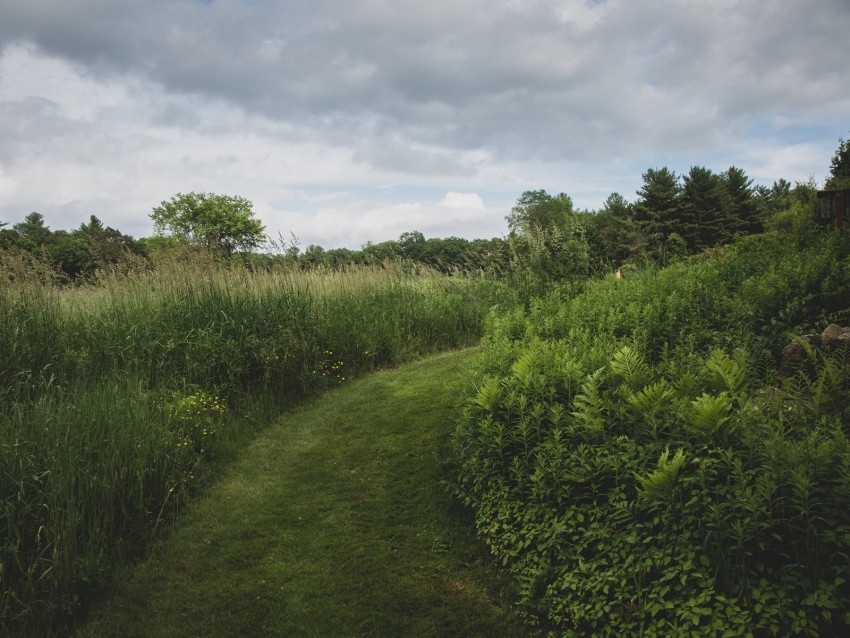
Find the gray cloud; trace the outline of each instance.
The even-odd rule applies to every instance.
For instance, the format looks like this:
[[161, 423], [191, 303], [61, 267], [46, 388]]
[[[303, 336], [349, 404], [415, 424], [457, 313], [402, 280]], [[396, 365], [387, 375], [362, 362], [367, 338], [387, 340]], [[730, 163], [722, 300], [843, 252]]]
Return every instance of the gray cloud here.
[[[45, 158], [79, 170], [101, 162], [144, 171], [159, 193], [175, 183], [156, 171], [176, 165], [197, 184], [258, 184], [271, 170], [288, 171], [288, 191], [325, 179], [331, 189], [344, 190], [361, 179], [396, 180], [404, 176], [420, 188], [430, 184], [432, 199], [452, 189], [493, 190], [529, 186], [517, 166], [554, 165], [569, 188], [571, 177], [630, 172], [632, 181], [649, 165], [673, 160], [676, 170], [726, 154], [725, 165], [751, 160], [753, 173], [781, 168], [773, 159], [791, 131], [816, 127], [830, 138], [813, 140], [798, 155], [807, 158], [848, 130], [850, 70], [842, 43], [850, 29], [850, 10], [845, 0], [754, 2], [747, 0], [596, 0], [359, 0], [341, 3], [324, 0], [148, 0], [8, 0], [0, 5], [0, 55], [22, 46], [40, 55], [66, 62], [87, 86], [119, 95], [111, 107], [102, 95], [65, 97], [32, 91], [6, 98], [0, 76], [0, 160], [7, 169]], [[306, 152], [312, 174], [284, 154]], [[133, 145], [141, 157], [134, 163], [122, 155], [121, 145]], [[598, 179], [591, 190], [605, 191], [604, 179]], [[226, 165], [242, 181], [229, 180]]]
[[841, 82], [849, 77], [844, 53], [833, 43], [842, 41], [850, 27], [850, 12], [843, 1], [763, 3], [745, 2], [543, 2], [497, 3], [474, 0], [385, 2], [376, 0], [346, 3], [314, 2], [163, 1], [138, 2], [19, 0], [0, 9], [0, 36], [6, 42], [29, 40], [50, 54], [66, 57], [96, 74], [133, 73], [153, 80], [172, 92], [220, 99], [266, 117], [317, 126], [336, 119], [344, 131], [383, 132], [389, 144], [392, 138], [467, 148], [489, 148], [502, 155], [538, 153], [566, 157], [592, 152], [594, 140], [603, 146], [618, 140], [642, 149], [649, 143], [666, 148], [685, 138], [698, 143], [712, 142], [705, 129], [730, 132], [764, 109], [793, 115], [814, 108], [833, 112], [847, 103]]

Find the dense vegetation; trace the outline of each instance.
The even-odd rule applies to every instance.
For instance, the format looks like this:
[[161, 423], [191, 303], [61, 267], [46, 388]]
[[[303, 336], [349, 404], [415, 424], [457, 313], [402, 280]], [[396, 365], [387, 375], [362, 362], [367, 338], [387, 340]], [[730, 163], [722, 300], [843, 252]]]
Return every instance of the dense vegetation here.
[[[127, 268], [127, 263], [152, 265], [161, 253], [187, 246], [210, 248], [256, 269], [268, 269], [284, 264], [306, 270], [317, 267], [334, 268], [399, 261], [413, 262], [446, 273], [480, 271], [509, 281], [527, 299], [544, 291], [551, 282], [605, 274], [623, 266], [663, 265], [714, 246], [731, 242], [737, 236], [762, 232], [766, 220], [815, 196], [814, 181], [792, 185], [781, 178], [770, 187], [758, 186], [736, 166], [718, 174], [696, 165], [680, 177], [668, 168], [648, 169], [633, 203], [614, 192], [599, 210], [576, 210], [570, 197], [563, 193], [552, 195], [542, 190], [523, 192], [508, 217], [509, 235], [490, 239], [427, 238], [419, 231], [404, 232], [397, 240], [366, 244], [357, 250], [309, 245], [302, 251], [297, 238], [263, 241], [265, 228], [253, 217], [252, 203], [238, 196], [197, 193], [179, 194], [155, 207], [151, 215], [156, 235], [137, 240], [105, 225], [95, 216], [73, 231], [51, 231], [41, 213], [34, 212], [9, 228], [0, 228], [0, 250], [11, 248], [27, 252], [52, 268], [63, 282], [90, 282], [103, 268]], [[832, 187], [842, 184], [850, 153], [842, 139], [828, 183]], [[245, 252], [263, 245], [260, 253]]]
[[776, 635], [842, 635], [850, 624], [850, 429], [850, 347], [814, 350], [796, 373], [783, 378], [778, 371], [781, 350], [793, 336], [822, 331], [829, 323], [850, 324], [850, 240], [815, 225], [813, 208], [799, 207], [777, 219], [769, 232], [664, 268], [628, 272], [621, 281], [613, 276], [549, 296], [489, 320], [474, 383], [454, 439], [459, 459], [459, 495], [474, 509], [479, 532], [518, 581], [529, 619], [557, 635]]
[[422, 353], [468, 345], [479, 338], [485, 313], [505, 296], [499, 283], [413, 272], [400, 267], [304, 272], [281, 269], [257, 272], [199, 253], [135, 272], [101, 276], [95, 285], [69, 288], [52, 284], [49, 273], [12, 252], [0, 254], [6, 276], [0, 279], [0, 471], [0, 635], [9, 630], [32, 636], [59, 629], [121, 561], [140, 552], [154, 533], [184, 505], [188, 496], [206, 481], [211, 465], [231, 458], [269, 416], [261, 406], [278, 407], [369, 370], [397, 363]]
[[[735, 166], [719, 174], [695, 165], [682, 177], [666, 168], [648, 170], [634, 203], [614, 192], [600, 211], [576, 211], [568, 194], [523, 193], [508, 217], [509, 236], [490, 240], [427, 239], [417, 231], [356, 251], [284, 244], [276, 251], [254, 254], [264, 232], [246, 199], [210, 194], [181, 194], [153, 209], [157, 236], [136, 241], [92, 217], [76, 231], [51, 231], [38, 212], [0, 231], [0, 551], [0, 628], [5, 632], [59, 631], [119, 563], [139, 553], [220, 462], [230, 459], [273, 409], [372, 369], [477, 341], [489, 310], [481, 358], [456, 436], [460, 497], [475, 510], [478, 530], [517, 579], [530, 620], [559, 634], [662, 635], [691, 632], [737, 635], [831, 634], [850, 624], [850, 583], [846, 582], [850, 537], [850, 354], [846, 347], [820, 350], [801, 340], [804, 361], [794, 375], [778, 374], [779, 355], [790, 338], [850, 321], [850, 246], [818, 218], [815, 182], [760, 187]], [[841, 139], [826, 185], [833, 189], [850, 185], [850, 144]]]

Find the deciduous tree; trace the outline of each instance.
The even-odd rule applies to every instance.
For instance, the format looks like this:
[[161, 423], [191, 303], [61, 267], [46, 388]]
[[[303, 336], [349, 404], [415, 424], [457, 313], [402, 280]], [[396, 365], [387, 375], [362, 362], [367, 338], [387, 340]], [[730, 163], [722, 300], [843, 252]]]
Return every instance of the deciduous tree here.
[[154, 223], [154, 229], [157, 234], [176, 237], [188, 243], [214, 249], [222, 250], [229, 255], [238, 250], [249, 251], [259, 246], [265, 238], [265, 229], [259, 220], [255, 218], [250, 201], [239, 196], [220, 195], [211, 193], [176, 194], [168, 201], [161, 202], [160, 206], [154, 208], [150, 216]]

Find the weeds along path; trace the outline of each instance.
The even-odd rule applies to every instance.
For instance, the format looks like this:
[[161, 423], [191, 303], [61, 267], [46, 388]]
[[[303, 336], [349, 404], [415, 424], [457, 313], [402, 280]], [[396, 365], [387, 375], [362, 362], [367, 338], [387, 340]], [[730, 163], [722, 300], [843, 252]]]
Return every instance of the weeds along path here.
[[486, 552], [474, 537], [472, 526], [441, 485], [456, 399], [474, 349], [445, 354], [353, 382], [283, 417], [258, 437], [208, 494], [194, 503], [165, 542], [156, 548], [150, 559], [130, 571], [78, 635], [86, 638], [109, 636], [418, 636], [500, 636], [525, 635], [504, 593], [505, 585], [486, 566]]

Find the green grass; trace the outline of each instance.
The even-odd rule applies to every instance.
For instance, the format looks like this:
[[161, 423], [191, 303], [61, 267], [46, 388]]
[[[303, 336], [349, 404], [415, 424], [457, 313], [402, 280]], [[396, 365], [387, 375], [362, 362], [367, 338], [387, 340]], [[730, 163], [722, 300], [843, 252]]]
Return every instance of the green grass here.
[[64, 635], [90, 597], [123, 561], [138, 555], [187, 503], [270, 419], [265, 416], [374, 370], [393, 366], [429, 353], [476, 344], [489, 308], [511, 295], [497, 282], [415, 271], [402, 265], [304, 272], [289, 270], [254, 271], [197, 255], [142, 271], [102, 275], [96, 285], [72, 288], [54, 285], [49, 278], [0, 251], [0, 449], [0, 635]]
[[501, 580], [491, 569], [470, 522], [446, 491], [448, 441], [466, 364], [474, 357], [473, 349], [438, 356], [393, 371], [381, 372], [340, 388], [284, 416], [249, 445], [210, 493], [193, 503], [168, 539], [155, 548], [151, 558], [122, 576], [113, 596], [96, 610], [90, 623], [79, 632], [79, 638], [114, 636], [418, 636], [496, 636], [527, 635], [512, 612]]

